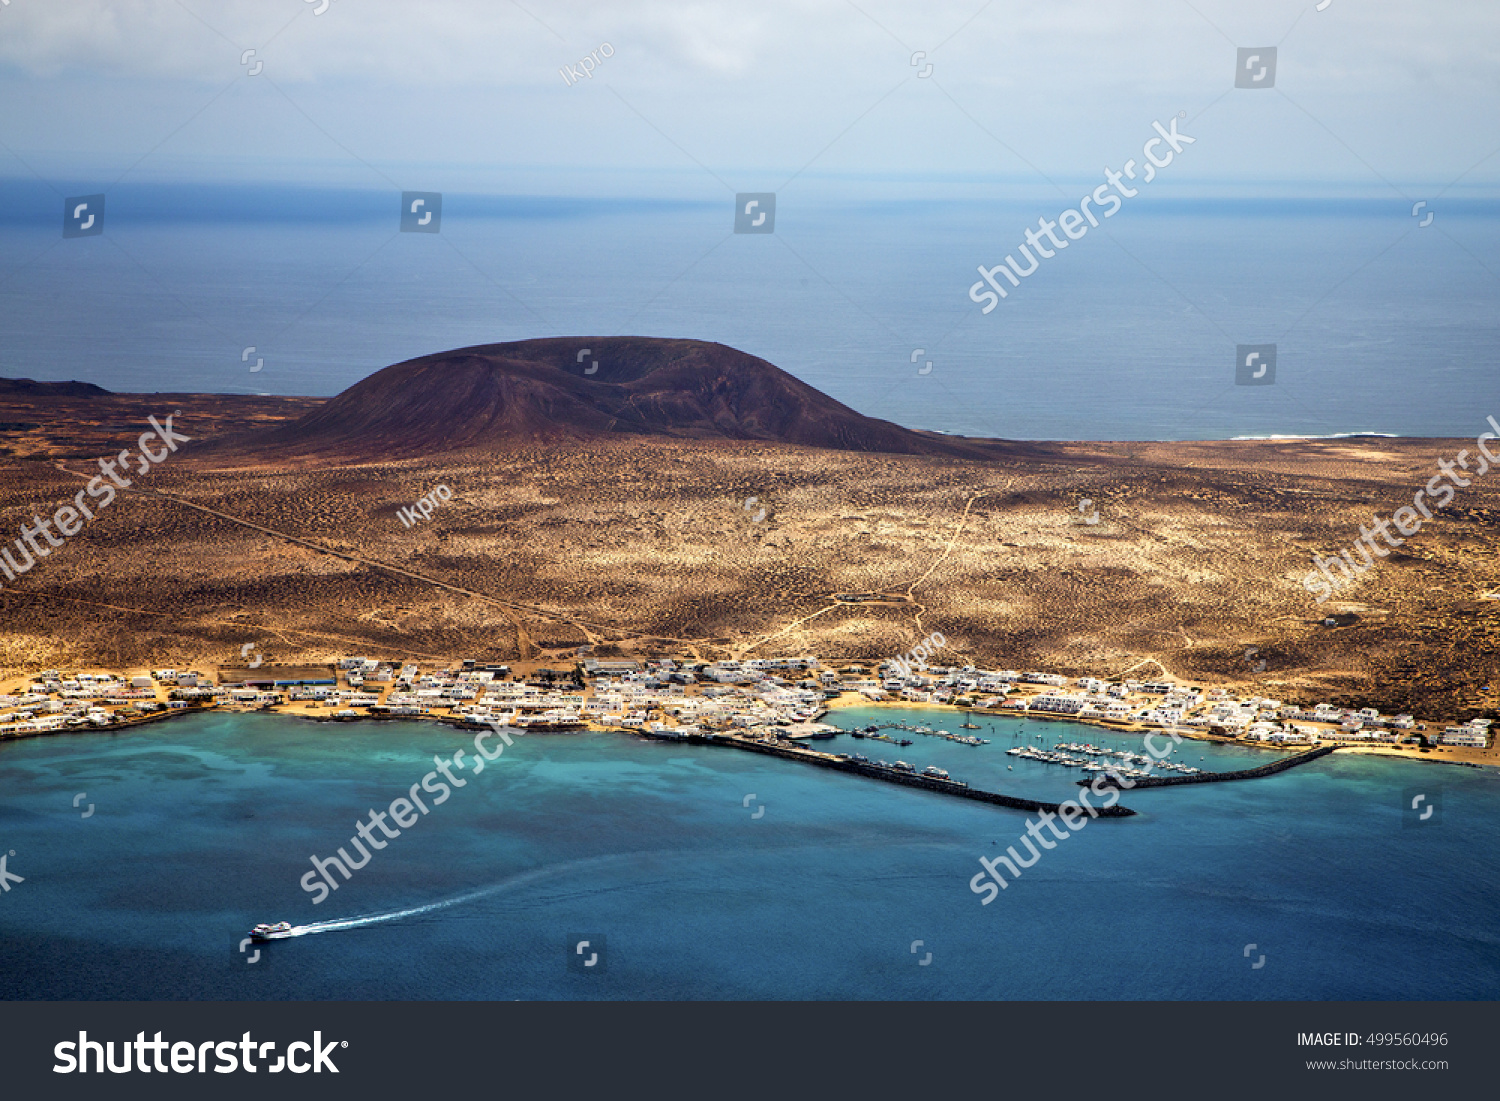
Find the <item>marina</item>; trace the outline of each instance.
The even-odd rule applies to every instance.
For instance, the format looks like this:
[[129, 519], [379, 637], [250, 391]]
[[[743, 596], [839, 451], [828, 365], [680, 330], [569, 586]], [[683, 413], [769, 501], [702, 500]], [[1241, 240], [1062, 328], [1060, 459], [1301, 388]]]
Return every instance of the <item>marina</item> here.
[[1139, 780], [1151, 777], [1154, 769], [1180, 773], [1184, 777], [1199, 776], [1204, 770], [1184, 764], [1157, 759], [1148, 755], [1125, 750], [1110, 750], [1088, 743], [1059, 743], [1049, 750], [1028, 746], [1014, 747], [1006, 751], [1008, 755], [1043, 763], [1078, 768], [1090, 773], [1105, 773]]
[[1223, 772], [1206, 772], [1192, 768], [1189, 775], [1163, 777], [1144, 775], [1133, 784], [1134, 788], [1175, 786], [1189, 784], [1223, 782], [1258, 778], [1277, 774], [1328, 755], [1334, 752], [1339, 746], [1323, 746], [1306, 752], [1248, 769]]
[[[859, 775], [870, 778], [1020, 810], [1059, 813], [1063, 801], [1046, 801], [1007, 795], [972, 787], [965, 782], [952, 779], [945, 770], [930, 765], [918, 772], [916, 767], [904, 761], [871, 760], [860, 754], [827, 753], [808, 749], [781, 741], [732, 735], [723, 736], [663, 734], [659, 732], [639, 731], [646, 738], [663, 738], [679, 742], [723, 745]], [[1132, 817], [1136, 812], [1118, 804], [1096, 811], [1099, 817]]]
[[[881, 731], [886, 730], [898, 730], [926, 736], [939, 737], [960, 744], [975, 746], [989, 744], [989, 739], [968, 735], [953, 734], [946, 730], [934, 730], [927, 726], [913, 725], [903, 722], [897, 722], [886, 724], [871, 724], [863, 728], [847, 731], [854, 737], [887, 741], [904, 746], [912, 745], [913, 741], [893, 738]], [[969, 729], [981, 729], [978, 725], [965, 723], [963, 727]]]
[[[1489, 769], [1446, 769], [1442, 828], [1400, 829], [1400, 791], [1438, 775], [1411, 762], [1340, 752], [1251, 786], [1188, 785], [1168, 793], [1122, 794], [1137, 814], [1063, 843], [991, 906], [980, 906], [967, 887], [978, 857], [1001, 853], [1027, 817], [944, 789], [928, 766], [979, 789], [1054, 803], [1076, 794], [1081, 771], [1010, 756], [1012, 725], [1047, 747], [1077, 741], [1140, 751], [1129, 734], [997, 719], [980, 750], [918, 735], [907, 751], [845, 735], [805, 747], [910, 762], [918, 771], [794, 766], [776, 754], [601, 733], [527, 735], [319, 907], [296, 895], [310, 837], [348, 838], [353, 815], [403, 793], [436, 752], [449, 756], [457, 731], [412, 721], [320, 728], [289, 715], [212, 712], [111, 732], [108, 739], [30, 738], [0, 744], [12, 782], [9, 869], [27, 879], [5, 896], [1, 984], [11, 998], [81, 996], [102, 979], [130, 998], [235, 997], [247, 989], [265, 999], [339, 996], [552, 999], [576, 995], [584, 978], [564, 967], [559, 946], [568, 929], [609, 934], [611, 991], [632, 998], [752, 996], [957, 998], [1240, 997], [1246, 989], [1288, 997], [1493, 997], [1500, 974], [1492, 947], [1475, 936], [1412, 936], [1434, 912], [1466, 915], [1481, 928], [1496, 928], [1500, 911], [1457, 858], [1469, 848], [1500, 846], [1497, 786]], [[996, 935], [997, 915], [1023, 929], [1063, 922], [1079, 944], [1117, 943], [1123, 921], [1168, 945], [1146, 969], [1111, 967], [1109, 952], [1044, 952]], [[315, 924], [408, 910], [453, 897], [467, 900], [449, 908], [319, 936], [278, 939], [253, 967], [237, 947], [254, 923]], [[896, 967], [869, 969], [870, 949], [857, 937], [805, 938], [802, 928], [861, 929], [878, 906]], [[1316, 951], [1324, 967], [1251, 969], [1239, 950], [1250, 940]], [[833, 711], [843, 728], [891, 719], [958, 732], [955, 713]], [[1189, 758], [1198, 767], [1242, 769], [1268, 759], [1257, 749], [1202, 743]], [[1254, 928], [1232, 941], [1247, 881], [1296, 904], [1268, 908]], [[688, 951], [663, 913], [700, 914], [703, 950]], [[918, 936], [938, 948], [932, 967], [918, 967], [906, 948]], [[162, 919], [141, 923], [135, 899], [149, 889]], [[82, 823], [70, 800], [85, 789], [98, 812]], [[62, 943], [88, 967], [61, 967]], [[202, 797], [233, 778], [234, 798]], [[266, 811], [246, 829], [246, 806]], [[167, 829], [154, 807], [175, 808]], [[185, 952], [209, 964], [183, 968]]]

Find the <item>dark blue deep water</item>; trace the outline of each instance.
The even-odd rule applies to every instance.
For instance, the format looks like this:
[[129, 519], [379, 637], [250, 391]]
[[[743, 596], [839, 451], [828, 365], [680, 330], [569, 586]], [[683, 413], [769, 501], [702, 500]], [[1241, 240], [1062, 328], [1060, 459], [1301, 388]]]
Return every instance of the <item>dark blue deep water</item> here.
[[[0, 746], [0, 851], [22, 881], [0, 896], [0, 998], [230, 999], [927, 998], [962, 999], [1493, 999], [1500, 995], [1500, 778], [1494, 771], [1337, 755], [1268, 779], [1127, 794], [1138, 818], [1096, 821], [1047, 852], [988, 907], [968, 888], [979, 859], [1018, 841], [1026, 820], [1018, 813], [722, 748], [673, 746], [612, 734], [528, 736], [380, 852], [321, 906], [297, 885], [310, 858], [348, 845], [356, 818], [388, 805], [469, 739], [455, 729], [413, 724], [320, 725], [279, 716], [199, 715], [123, 733], [34, 738]], [[821, 745], [947, 768], [957, 778], [1020, 795], [1066, 797], [1079, 773], [1005, 756], [1018, 738], [1104, 742], [1140, 750], [1139, 739], [1072, 725], [987, 719], [989, 746], [968, 747], [922, 737], [909, 749], [841, 737]], [[237, 947], [256, 921], [317, 922], [406, 911], [408, 916], [272, 943], [252, 965]], [[1403, 829], [1402, 794], [1414, 785], [1443, 795], [1437, 823]], [[1185, 742], [1178, 754], [1203, 767], [1234, 768], [1264, 755]], [[567, 945], [583, 937], [606, 944], [602, 967], [569, 971]], [[880, 711], [958, 731], [954, 714]], [[871, 721], [875, 711], [834, 713], [842, 726]]]
[[[761, 357], [861, 412], [915, 428], [1011, 438], [1131, 440], [1364, 432], [1473, 438], [1500, 407], [1493, 352], [1500, 334], [1500, 204], [1481, 198], [1445, 198], [1424, 230], [1401, 198], [1212, 199], [1165, 192], [1143, 196], [1107, 225], [1055, 257], [987, 317], [967, 295], [979, 265], [998, 264], [1028, 228], [1066, 204], [1050, 187], [993, 201], [853, 201], [782, 195], [774, 235], [733, 234], [731, 202], [677, 199], [563, 199], [447, 194], [441, 234], [399, 233], [396, 194], [294, 187], [125, 183], [109, 192], [105, 235], [61, 240], [58, 195], [37, 180], [0, 178], [0, 376], [89, 381], [117, 391], [335, 394], [390, 363], [466, 345], [549, 336], [647, 335], [720, 341]], [[1274, 386], [1235, 385], [1237, 344], [1278, 346]]]

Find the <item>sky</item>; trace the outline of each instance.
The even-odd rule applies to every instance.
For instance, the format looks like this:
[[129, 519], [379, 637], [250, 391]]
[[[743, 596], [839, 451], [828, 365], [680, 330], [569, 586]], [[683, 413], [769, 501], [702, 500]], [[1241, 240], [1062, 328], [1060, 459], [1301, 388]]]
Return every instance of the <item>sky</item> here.
[[[1056, 438], [1149, 438], [1369, 430], [1431, 435], [1468, 429], [1471, 406], [1494, 408], [1496, 377], [1487, 360], [1500, 326], [1500, 5], [1490, 0], [922, 0], [610, 0], [0, 0], [0, 375], [96, 381], [113, 389], [333, 393], [387, 364], [448, 347], [535, 336], [625, 332], [718, 340], [757, 354], [869, 414], [943, 430]], [[971, 288], [1044, 218], [1058, 218], [1142, 153], [1160, 125], [1191, 138], [1140, 198], [986, 314]], [[1239, 348], [1282, 342], [1276, 385], [1238, 388], [1229, 372]], [[106, 194], [105, 234], [64, 240], [58, 223], [66, 198]], [[442, 194], [441, 236], [397, 231], [402, 191]], [[776, 195], [775, 236], [730, 232], [741, 192]], [[974, 407], [1009, 404], [1004, 424], [974, 419]], [[1245, 52], [1266, 82], [1236, 87]], [[938, 365], [918, 393], [908, 377], [929, 359]], [[1080, 393], [1110, 412], [1105, 424], [1076, 403]]]
[[[1494, 113], [1500, 81], [1500, 4], [1472, 1], [1330, 0], [1321, 12], [1311, 0], [1145, 0], [1131, 3], [830, 0], [571, 3], [501, 0], [10, 0], [0, 11], [0, 176], [40, 178], [77, 191], [144, 181], [286, 182], [477, 193], [719, 198], [731, 192], [800, 188], [816, 198], [978, 197], [1092, 178], [1137, 151], [1152, 122], [1179, 115], [1184, 132], [1210, 135], [1172, 178], [1183, 194], [1324, 194], [1409, 197], [1417, 193], [1490, 196], [1500, 174]], [[1275, 87], [1235, 90], [1236, 48], [1276, 46]], [[593, 54], [594, 71], [574, 82], [567, 73]]]

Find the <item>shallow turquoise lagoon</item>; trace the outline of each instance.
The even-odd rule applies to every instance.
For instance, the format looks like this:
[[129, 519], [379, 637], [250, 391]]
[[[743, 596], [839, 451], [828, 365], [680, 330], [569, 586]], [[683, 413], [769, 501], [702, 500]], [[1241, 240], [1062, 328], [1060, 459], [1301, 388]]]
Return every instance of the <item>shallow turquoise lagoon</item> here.
[[[332, 856], [371, 809], [383, 810], [471, 739], [456, 729], [417, 723], [317, 724], [284, 716], [198, 715], [129, 731], [35, 738], [0, 745], [0, 849], [12, 877], [0, 899], [0, 995], [9, 998], [408, 998], [1493, 999], [1500, 995], [1500, 776], [1495, 771], [1337, 755], [1265, 780], [1126, 793], [1136, 818], [1094, 821], [1047, 851], [988, 906], [969, 887], [980, 860], [1018, 842], [1027, 820], [1019, 813], [729, 749], [656, 743], [618, 734], [528, 735], [430, 810], [319, 905], [299, 884], [312, 855]], [[976, 786], [1042, 798], [1067, 798], [1080, 773], [1007, 757], [1009, 746], [1085, 740], [1140, 750], [1139, 738], [1071, 724], [981, 718], [989, 746], [971, 747], [919, 736], [906, 748], [842, 736], [819, 746], [943, 768]], [[251, 924], [282, 919], [300, 925], [404, 913], [303, 937], [239, 950]], [[897, 719], [960, 732], [953, 712], [837, 711], [829, 719], [844, 727]], [[1256, 751], [1184, 743], [1176, 755], [1203, 768], [1234, 769], [1270, 758]], [[1441, 796], [1441, 813], [1419, 826], [1403, 825], [1402, 806], [1413, 788]], [[604, 948], [594, 969], [582, 969], [570, 949], [582, 938]]]

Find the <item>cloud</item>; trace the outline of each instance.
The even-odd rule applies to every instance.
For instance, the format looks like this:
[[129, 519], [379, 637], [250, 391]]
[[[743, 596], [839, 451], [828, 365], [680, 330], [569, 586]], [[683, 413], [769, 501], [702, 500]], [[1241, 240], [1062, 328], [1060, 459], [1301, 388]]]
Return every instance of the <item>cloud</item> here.
[[400, 0], [329, 0], [321, 14], [315, 14], [323, 0], [223, 0], [70, 0], [65, 4], [19, 0], [3, 12], [0, 64], [30, 75], [47, 78], [78, 75], [217, 82], [234, 73], [241, 52], [252, 48], [288, 81], [392, 80], [411, 83], [503, 85], [550, 78], [558, 65], [580, 58], [610, 39], [629, 39], [677, 80], [693, 72], [742, 76], [767, 59], [789, 32], [804, 33], [813, 8], [842, 17], [843, 12], [826, 4], [785, 3], [757, 6], [711, 2], [671, 4], [627, 0], [618, 4], [553, 4], [531, 0], [524, 4], [471, 0], [431, 0], [418, 5]]
[[273, 0], [16, 0], [0, 13], [0, 65], [38, 77], [81, 75], [219, 83], [237, 72], [240, 52], [251, 48], [288, 82], [379, 81], [417, 84], [507, 86], [551, 81], [558, 67], [608, 42], [641, 63], [634, 79], [691, 93], [703, 78], [836, 86], [860, 79], [876, 67], [901, 66], [916, 49], [968, 80], [1000, 87], [1033, 82], [1085, 96], [1092, 91], [1145, 84], [1181, 86], [1235, 46], [1282, 42], [1287, 55], [1323, 72], [1335, 61], [1398, 85], [1414, 79], [1494, 92], [1500, 70], [1500, 6], [1448, 3], [1415, 7], [1399, 0], [1362, 0], [1315, 12], [1306, 0], [1275, 0], [1250, 7], [1228, 0], [1190, 5], [1174, 0], [1118, 5], [1092, 0], [1061, 0], [1043, 5], [937, 0], [917, 6], [883, 0], [692, 0], [563, 0]]
[[[697, 171], [700, 161], [727, 177], [735, 165], [768, 167], [768, 178], [812, 163], [816, 172], [1033, 173], [1006, 145], [1050, 173], [1092, 174], [1139, 145], [1138, 130], [1182, 109], [1208, 137], [1183, 175], [1247, 171], [1262, 178], [1372, 177], [1361, 158], [1388, 176], [1414, 170], [1449, 178], [1483, 157], [1500, 86], [1500, 5], [1336, 0], [1322, 13], [1310, 1], [1146, 0], [1126, 5], [1089, 0], [1023, 4], [1010, 0], [763, 0], [560, 0], [329, 0], [322, 15], [309, 0], [15, 0], [0, 10], [0, 94], [12, 103], [7, 140], [16, 149], [135, 157], [171, 136], [150, 166], [172, 157], [240, 156], [262, 165], [279, 158], [348, 157], [329, 139], [383, 163], [567, 164]], [[1235, 92], [1230, 87], [1235, 45], [1280, 44], [1276, 92]], [[574, 87], [558, 73], [608, 41], [615, 52], [591, 78]], [[197, 123], [177, 130], [219, 90], [229, 88]], [[250, 78], [240, 56], [252, 48], [264, 78]], [[909, 61], [916, 50], [934, 70], [923, 80]]]

